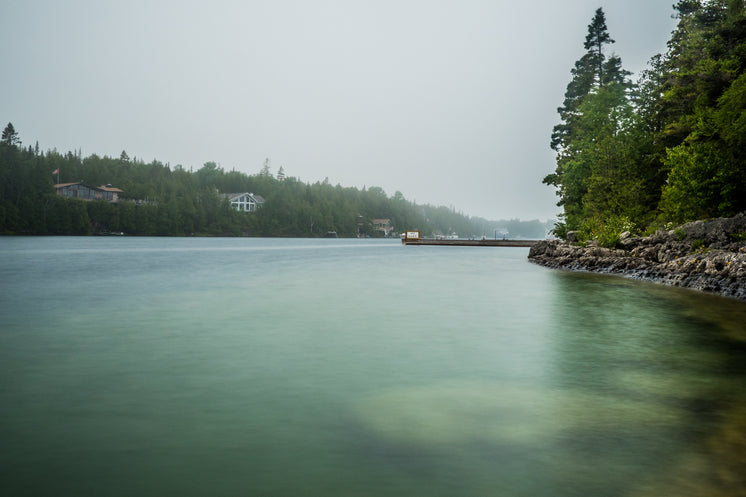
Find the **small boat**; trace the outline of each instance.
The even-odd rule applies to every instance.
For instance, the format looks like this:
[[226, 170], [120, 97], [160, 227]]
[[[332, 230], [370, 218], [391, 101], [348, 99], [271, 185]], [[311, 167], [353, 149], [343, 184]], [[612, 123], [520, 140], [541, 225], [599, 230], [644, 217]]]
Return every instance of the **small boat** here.
[[336, 231], [328, 231], [324, 236], [324, 238], [338, 238]]

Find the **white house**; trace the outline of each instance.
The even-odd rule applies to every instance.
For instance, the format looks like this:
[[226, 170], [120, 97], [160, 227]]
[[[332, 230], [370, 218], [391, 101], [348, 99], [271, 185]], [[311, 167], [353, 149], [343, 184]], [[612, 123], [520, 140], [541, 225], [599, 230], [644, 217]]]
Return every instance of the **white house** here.
[[259, 195], [243, 192], [245, 193], [234, 193], [222, 194], [223, 197], [228, 199], [231, 205], [231, 207], [240, 212], [254, 212], [264, 203], [264, 199]]

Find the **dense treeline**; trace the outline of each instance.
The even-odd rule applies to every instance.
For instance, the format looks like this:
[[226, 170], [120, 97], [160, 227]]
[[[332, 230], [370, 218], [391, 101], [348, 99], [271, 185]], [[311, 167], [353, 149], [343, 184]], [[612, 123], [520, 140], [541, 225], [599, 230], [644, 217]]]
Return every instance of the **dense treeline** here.
[[[84, 234], [118, 232], [134, 235], [174, 235], [285, 236], [318, 237], [333, 231], [342, 237], [381, 236], [371, 223], [375, 219], [390, 219], [395, 230], [420, 229], [426, 235], [457, 233], [461, 236], [493, 235], [504, 230], [515, 236], [544, 238], [548, 224], [537, 221], [491, 221], [465, 216], [451, 208], [416, 205], [397, 192], [390, 197], [379, 187], [360, 189], [329, 185], [327, 181], [307, 184], [278, 171], [276, 176], [271, 174], [268, 162], [256, 176], [224, 170], [211, 161], [193, 173], [179, 166], [173, 168], [158, 161], [147, 163], [122, 153], [119, 158], [93, 155], [83, 158], [80, 153], [40, 152], [38, 145], [24, 148], [12, 124], [7, 124], [0, 144], [0, 234]], [[53, 170], [62, 173], [61, 182], [81, 181], [92, 186], [110, 184], [125, 191], [118, 203], [64, 199], [55, 194]], [[219, 193], [252, 192], [264, 197], [265, 204], [255, 213], [235, 212]]]
[[595, 238], [607, 245], [613, 245], [622, 231], [649, 231], [666, 224], [706, 218], [731, 216], [746, 209], [746, 73], [746, 17], [743, 0], [680, 0], [674, 7], [678, 23], [668, 43], [668, 53], [654, 56], [636, 83], [630, 81], [619, 57], [605, 53], [614, 41], [608, 33], [603, 10], [598, 8], [589, 26], [585, 44], [586, 53], [575, 63], [562, 106], [558, 110], [561, 122], [553, 129], [551, 146], [557, 153], [557, 169], [543, 180], [546, 184], [555, 185], [564, 213], [554, 232], [563, 237], [570, 230], [577, 231], [581, 239]]

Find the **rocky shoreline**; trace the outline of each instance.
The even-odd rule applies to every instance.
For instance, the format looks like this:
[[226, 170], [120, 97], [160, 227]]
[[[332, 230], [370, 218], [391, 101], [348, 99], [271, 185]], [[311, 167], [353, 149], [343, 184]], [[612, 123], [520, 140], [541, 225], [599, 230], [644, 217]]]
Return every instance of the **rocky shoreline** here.
[[746, 214], [742, 213], [732, 218], [719, 218], [688, 223], [671, 230], [660, 230], [648, 237], [633, 237], [627, 232], [623, 233], [615, 249], [601, 247], [594, 241], [582, 246], [576, 243], [572, 232], [568, 234], [568, 240], [547, 240], [536, 243], [529, 252], [529, 261], [551, 268], [622, 275], [627, 277], [698, 290], [746, 301]]

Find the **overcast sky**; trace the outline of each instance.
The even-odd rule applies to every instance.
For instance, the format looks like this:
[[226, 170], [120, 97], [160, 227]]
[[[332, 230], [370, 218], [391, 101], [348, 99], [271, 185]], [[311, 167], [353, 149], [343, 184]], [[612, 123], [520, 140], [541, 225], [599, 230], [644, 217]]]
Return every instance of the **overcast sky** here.
[[12, 122], [26, 146], [38, 142], [41, 148], [118, 157], [123, 149], [129, 156], [197, 169], [209, 161], [253, 175], [269, 157], [273, 174], [280, 168], [305, 182], [328, 181], [345, 186], [380, 186], [391, 196], [398, 190], [415, 202], [451, 206], [468, 215], [490, 218], [549, 219], [558, 213], [554, 191], [540, 180], [554, 169], [554, 155], [548, 144], [573, 64], [582, 54], [587, 27], [598, 7], [604, 7], [610, 34], [616, 41], [612, 48], [635, 79], [653, 54], [664, 52], [675, 23], [671, 0], [298, 0], [189, 1], [183, 0], [72, 1], [4, 0], [0, 6], [0, 122]]

